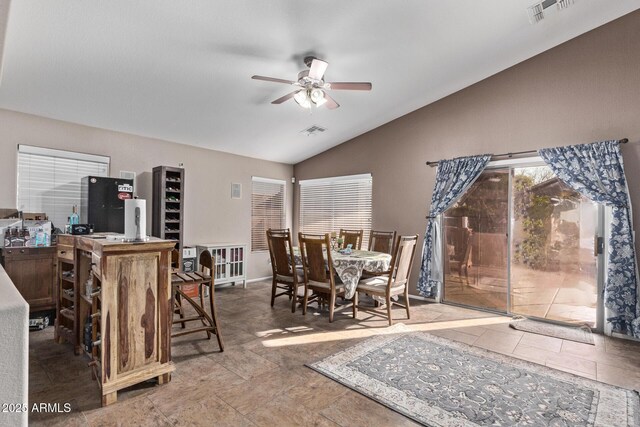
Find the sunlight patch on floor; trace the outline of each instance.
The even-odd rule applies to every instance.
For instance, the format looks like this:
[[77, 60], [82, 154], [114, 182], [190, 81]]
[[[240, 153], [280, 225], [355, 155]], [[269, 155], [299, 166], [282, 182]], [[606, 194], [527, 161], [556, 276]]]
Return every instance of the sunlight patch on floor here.
[[[425, 332], [479, 326], [483, 326], [509, 323], [512, 319], [508, 317], [500, 316], [494, 317], [456, 320], [407, 325], [400, 322], [391, 327], [380, 328], [380, 327], [321, 332], [281, 338], [268, 339], [261, 342], [264, 347], [274, 347], [291, 346], [336, 341], [363, 338], [379, 335], [413, 332]], [[265, 337], [271, 336], [264, 331], [257, 333]]]

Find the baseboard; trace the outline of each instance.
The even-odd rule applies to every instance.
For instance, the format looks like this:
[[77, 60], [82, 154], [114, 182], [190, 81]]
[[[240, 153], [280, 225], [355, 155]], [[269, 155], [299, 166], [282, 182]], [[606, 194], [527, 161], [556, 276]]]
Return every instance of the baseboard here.
[[614, 338], [622, 339], [630, 341], [639, 342], [640, 342], [640, 339], [629, 336], [628, 335], [615, 332], [612, 332], [610, 336]]
[[409, 299], [421, 300], [422, 301], [437, 303], [437, 300], [433, 298], [428, 298], [416, 295], [409, 294]]
[[268, 280], [272, 278], [272, 276], [264, 276], [266, 277], [257, 278], [246, 280], [246, 282], [247, 284], [257, 282]]

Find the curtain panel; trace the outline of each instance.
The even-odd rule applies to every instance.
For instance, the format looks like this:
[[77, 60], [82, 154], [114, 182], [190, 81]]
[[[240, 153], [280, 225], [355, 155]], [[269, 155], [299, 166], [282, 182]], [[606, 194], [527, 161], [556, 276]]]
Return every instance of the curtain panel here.
[[618, 141], [606, 141], [590, 144], [585, 144], [539, 150], [539, 154], [559, 178], [573, 189], [592, 200], [610, 206], [612, 211], [611, 233], [608, 237], [608, 259], [604, 289], [604, 303], [615, 315], [606, 319], [611, 323], [613, 331], [640, 338], [640, 308], [638, 304], [637, 283], [637, 263], [634, 240], [630, 200]]
[[422, 255], [421, 269], [417, 287], [420, 295], [431, 298], [436, 296], [440, 285], [443, 279], [442, 238], [439, 217], [444, 212], [463, 195], [483, 171], [491, 159], [491, 155], [479, 155], [440, 161], [437, 168], [436, 177], [424, 240]]

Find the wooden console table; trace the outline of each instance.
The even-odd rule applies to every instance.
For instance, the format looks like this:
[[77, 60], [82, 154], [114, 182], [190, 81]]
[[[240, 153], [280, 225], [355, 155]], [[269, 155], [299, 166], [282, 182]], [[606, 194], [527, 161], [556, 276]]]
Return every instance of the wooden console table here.
[[[147, 242], [135, 243], [107, 240], [106, 236], [61, 236], [59, 243], [66, 244], [74, 253], [74, 310], [66, 312], [75, 319], [72, 341], [92, 359], [89, 363], [100, 386], [103, 406], [116, 402], [118, 390], [156, 377], [160, 384], [170, 381], [170, 375], [175, 369], [171, 357], [172, 297], [170, 260], [175, 241], [152, 238]], [[85, 283], [90, 274], [93, 278], [94, 293], [86, 294]], [[91, 340], [85, 339], [85, 327], [90, 324]], [[58, 256], [64, 257], [67, 253]]]
[[49, 310], [54, 310], [56, 306], [56, 265], [55, 261], [56, 247], [7, 247], [1, 249], [2, 263], [7, 273], [20, 293], [28, 303], [30, 312]]

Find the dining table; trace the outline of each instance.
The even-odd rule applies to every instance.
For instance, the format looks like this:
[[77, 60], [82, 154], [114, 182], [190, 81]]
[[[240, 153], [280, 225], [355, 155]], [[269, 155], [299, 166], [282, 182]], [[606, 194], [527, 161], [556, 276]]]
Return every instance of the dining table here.
[[[345, 299], [350, 299], [354, 296], [358, 284], [364, 271], [375, 273], [381, 273], [390, 270], [391, 255], [386, 253], [373, 251], [361, 250], [352, 250], [350, 254], [332, 250], [331, 253], [332, 263], [336, 273], [345, 286]], [[297, 265], [302, 265], [302, 258], [298, 247], [293, 247], [294, 260]], [[325, 252], [325, 260], [328, 259]]]

